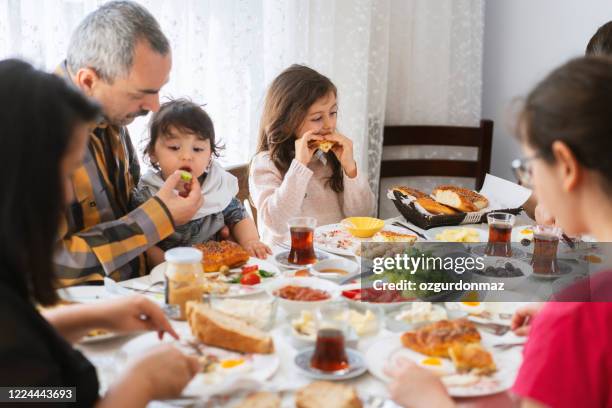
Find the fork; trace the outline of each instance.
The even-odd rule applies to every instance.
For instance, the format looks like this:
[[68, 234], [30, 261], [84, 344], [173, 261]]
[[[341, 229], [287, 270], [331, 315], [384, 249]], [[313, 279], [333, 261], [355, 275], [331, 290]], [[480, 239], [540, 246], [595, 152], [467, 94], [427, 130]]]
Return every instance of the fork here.
[[502, 336], [506, 334], [510, 330], [510, 326], [496, 323], [487, 322], [483, 322], [469, 318], [469, 320], [478, 326], [485, 331], [498, 336]]
[[493, 347], [499, 350], [503, 350], [502, 351], [510, 349], [516, 347], [525, 345], [525, 343], [524, 341], [522, 342], [509, 343], [505, 343], [497, 344], [493, 345]]

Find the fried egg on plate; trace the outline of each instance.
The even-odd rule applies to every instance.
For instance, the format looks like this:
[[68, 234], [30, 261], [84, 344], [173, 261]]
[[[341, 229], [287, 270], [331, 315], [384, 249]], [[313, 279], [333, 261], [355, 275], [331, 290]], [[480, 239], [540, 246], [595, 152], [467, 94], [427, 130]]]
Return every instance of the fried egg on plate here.
[[445, 376], [453, 374], [455, 371], [453, 364], [447, 359], [436, 357], [424, 357], [417, 361], [417, 364], [421, 367], [425, 368], [433, 372], [439, 376]]

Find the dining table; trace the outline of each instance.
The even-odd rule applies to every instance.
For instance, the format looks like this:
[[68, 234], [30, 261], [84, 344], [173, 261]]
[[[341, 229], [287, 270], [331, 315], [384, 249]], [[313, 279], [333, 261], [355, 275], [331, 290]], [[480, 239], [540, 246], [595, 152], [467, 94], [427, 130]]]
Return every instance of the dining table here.
[[[285, 395], [289, 395], [299, 388], [313, 381], [302, 373], [296, 366], [294, 360], [299, 349], [287, 335], [288, 318], [286, 313], [282, 308], [278, 308], [274, 325], [270, 332], [280, 364], [276, 371], [265, 384], [265, 389], [281, 392]], [[126, 354], [125, 345], [145, 334], [137, 334], [113, 337], [103, 341], [91, 342], [81, 342], [76, 345], [96, 367], [100, 381], [102, 393], [108, 388], [134, 356]], [[124, 296], [134, 293], [140, 293], [151, 284], [151, 276], [145, 276], [118, 283], [121, 289], [117, 290], [105, 286], [94, 286], [74, 287], [62, 292], [62, 296], [81, 302], [92, 302]], [[361, 397], [368, 401], [365, 407], [390, 408], [397, 406], [389, 398], [388, 385], [367, 370], [363, 375], [343, 382], [354, 386]], [[491, 395], [455, 398], [456, 403], [460, 406], [473, 407], [507, 407], [516, 405], [516, 400], [508, 389]], [[194, 398], [190, 397], [168, 401], [156, 401], [149, 403], [151, 407], [184, 406], [231, 406], [229, 396], [218, 395]], [[398, 334], [383, 326], [374, 336], [360, 338], [355, 348], [364, 355], [378, 342]], [[497, 303], [491, 308], [509, 317], [515, 310], [533, 299], [523, 301], [512, 301]], [[498, 337], [499, 343], [518, 344], [525, 342], [525, 338], [516, 336], [511, 330]], [[399, 222], [434, 239], [429, 233], [408, 222], [402, 216], [385, 220], [386, 227]], [[171, 320], [173, 327], [183, 338], [191, 335], [188, 325], [185, 321]], [[511, 357], [515, 366], [519, 367], [522, 357], [522, 345], [512, 349]], [[533, 225], [533, 221], [524, 214], [517, 217], [515, 228]], [[158, 293], [143, 293], [163, 306], [164, 296]], [[267, 259], [272, 260], [277, 253], [287, 250], [285, 246], [273, 246], [273, 254]], [[468, 227], [487, 233], [487, 224], [474, 224]], [[258, 293], [249, 298], [262, 299], [269, 295], [265, 293]], [[329, 257], [342, 257], [328, 252]], [[232, 389], [231, 395], [237, 395], [238, 391]], [[517, 375], [515, 370], [509, 376]], [[166, 336], [165, 341], [173, 341]], [[509, 383], [513, 382], [514, 378], [509, 378]], [[240, 388], [238, 381], [234, 386]], [[287, 271], [280, 268], [282, 274]], [[543, 299], [547, 293], [542, 293]]]

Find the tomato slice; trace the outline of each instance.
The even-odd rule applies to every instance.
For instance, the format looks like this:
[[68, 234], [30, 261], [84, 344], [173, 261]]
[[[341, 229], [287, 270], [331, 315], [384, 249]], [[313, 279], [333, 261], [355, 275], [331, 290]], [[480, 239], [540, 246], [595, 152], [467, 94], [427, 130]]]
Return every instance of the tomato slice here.
[[258, 265], [246, 265], [248, 266], [243, 266], [241, 270], [243, 275], [244, 275], [255, 272], [258, 270]]
[[351, 290], [347, 290], [342, 292], [342, 295], [348, 299], [357, 300], [360, 298], [361, 289], [355, 289]]
[[247, 273], [242, 276], [239, 282], [243, 285], [255, 285], [260, 283], [261, 279], [258, 274], [254, 273], [253, 274], [251, 270], [251, 273]]

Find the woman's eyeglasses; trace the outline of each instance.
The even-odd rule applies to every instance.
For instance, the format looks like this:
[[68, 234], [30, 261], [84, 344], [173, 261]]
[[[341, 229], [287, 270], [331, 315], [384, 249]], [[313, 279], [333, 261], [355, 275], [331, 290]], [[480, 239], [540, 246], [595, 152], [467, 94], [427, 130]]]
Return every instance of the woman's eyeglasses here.
[[513, 160], [511, 164], [514, 173], [520, 185], [528, 187], [532, 186], [531, 185], [533, 168], [532, 170], [533, 160], [539, 158], [539, 155], [536, 155], [529, 157], [517, 159]]

